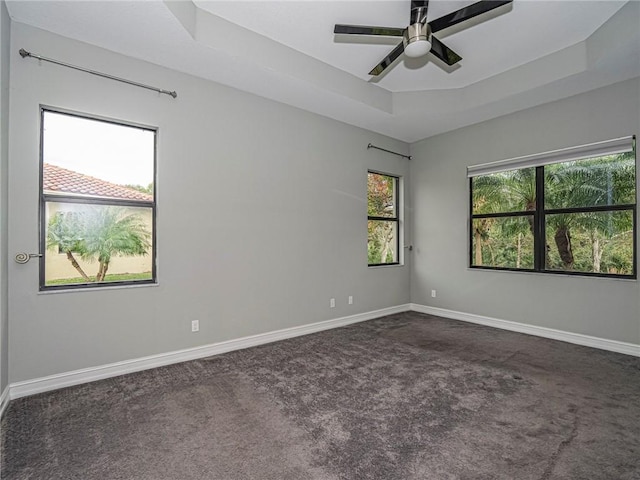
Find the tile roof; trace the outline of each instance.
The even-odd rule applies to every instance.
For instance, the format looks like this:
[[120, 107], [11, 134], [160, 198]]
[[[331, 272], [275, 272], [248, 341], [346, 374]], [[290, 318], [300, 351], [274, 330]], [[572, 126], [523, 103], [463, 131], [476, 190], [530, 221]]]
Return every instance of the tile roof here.
[[44, 193], [72, 194], [85, 196], [144, 201], [153, 201], [153, 196], [124, 186], [108, 182], [70, 170], [53, 165], [44, 163], [43, 168], [43, 189]]

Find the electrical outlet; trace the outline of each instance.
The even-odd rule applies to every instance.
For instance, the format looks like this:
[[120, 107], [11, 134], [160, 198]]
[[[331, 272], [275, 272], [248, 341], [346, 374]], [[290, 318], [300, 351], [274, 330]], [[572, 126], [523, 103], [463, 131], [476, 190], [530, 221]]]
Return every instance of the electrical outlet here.
[[436, 290], [431, 290], [431, 297], [434, 298], [438, 295], [437, 294]]
[[199, 330], [199, 320], [192, 320], [191, 323], [191, 331], [194, 332], [198, 332]]
[[348, 299], [348, 304], [351, 305], [353, 304], [353, 296], [349, 296]]
[[330, 301], [330, 308], [334, 308], [335, 306], [335, 298], [331, 298]]

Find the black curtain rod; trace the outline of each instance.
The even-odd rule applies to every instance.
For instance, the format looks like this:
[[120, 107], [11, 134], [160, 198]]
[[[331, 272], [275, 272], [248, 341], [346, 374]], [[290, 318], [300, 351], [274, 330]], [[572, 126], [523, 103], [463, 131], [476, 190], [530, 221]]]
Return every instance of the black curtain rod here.
[[31, 53], [22, 48], [18, 51], [22, 58], [31, 57], [40, 60], [88, 73], [94, 75], [113, 80], [150, 90], [176, 98], [178, 94], [174, 91], [170, 91], [147, 85], [111, 75], [81, 67]]
[[367, 149], [373, 148], [379, 150], [399, 156], [410, 160], [413, 158], [410, 156], [406, 155], [389, 150], [379, 147], [376, 146], [370, 143], [367, 145]]

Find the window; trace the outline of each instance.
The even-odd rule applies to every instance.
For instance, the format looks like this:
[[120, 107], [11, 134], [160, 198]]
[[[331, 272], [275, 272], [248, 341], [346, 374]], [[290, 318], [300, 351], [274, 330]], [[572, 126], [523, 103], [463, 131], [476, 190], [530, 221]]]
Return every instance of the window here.
[[[523, 168], [508, 169], [509, 161], [469, 168], [471, 196], [470, 241], [470, 267], [631, 278], [636, 278], [636, 167], [634, 139], [629, 137], [605, 143], [612, 144], [626, 139], [623, 149], [613, 145], [610, 153], [602, 155], [602, 146], [591, 149], [599, 155], [590, 155], [588, 146], [556, 152], [545, 159], [542, 154], [533, 159], [521, 158], [510, 162]], [[576, 158], [570, 151], [583, 151], [582, 158]]]
[[40, 289], [45, 290], [102, 286], [106, 285], [152, 283], [156, 281], [155, 256], [155, 182], [156, 132], [154, 128], [143, 127], [45, 108], [41, 108], [41, 173], [40, 206], [41, 238]]
[[399, 223], [398, 203], [399, 196], [398, 190], [399, 177], [373, 172], [368, 172], [368, 266], [374, 266], [399, 264]]

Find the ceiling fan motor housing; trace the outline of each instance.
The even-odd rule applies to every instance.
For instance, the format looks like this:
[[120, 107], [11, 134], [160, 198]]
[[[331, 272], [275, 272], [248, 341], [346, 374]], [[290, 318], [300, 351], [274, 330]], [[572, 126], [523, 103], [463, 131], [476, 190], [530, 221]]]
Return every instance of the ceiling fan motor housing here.
[[463, 58], [448, 47], [436, 37], [432, 37], [433, 32], [437, 33], [445, 29], [461, 23], [513, 2], [513, 0], [480, 0], [427, 23], [427, 12], [429, 0], [411, 0], [410, 25], [406, 28], [383, 27], [335, 24], [334, 34], [387, 36], [404, 38], [398, 45], [368, 73], [376, 76], [393, 66], [394, 62], [403, 54], [408, 57], [421, 57], [431, 52], [431, 55], [450, 66], [455, 65]]
[[408, 26], [403, 35], [404, 52], [407, 56], [414, 57], [419, 57], [428, 53], [431, 48], [431, 27], [426, 23], [420, 23], [418, 22]]

